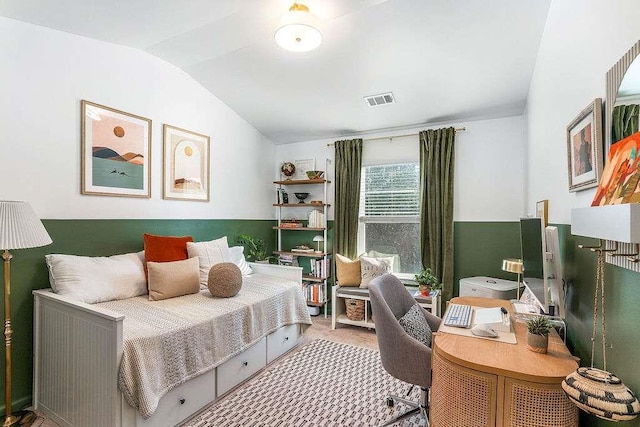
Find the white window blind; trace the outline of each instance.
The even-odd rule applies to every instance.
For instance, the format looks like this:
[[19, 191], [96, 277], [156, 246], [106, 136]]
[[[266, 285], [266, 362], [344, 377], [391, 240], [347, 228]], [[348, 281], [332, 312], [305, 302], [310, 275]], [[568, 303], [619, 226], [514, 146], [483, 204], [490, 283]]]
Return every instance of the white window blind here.
[[411, 216], [417, 220], [419, 213], [419, 165], [415, 163], [407, 163], [403, 164], [363, 167], [361, 179], [360, 208], [359, 216], [363, 222], [375, 222], [392, 217], [403, 217], [408, 220]]

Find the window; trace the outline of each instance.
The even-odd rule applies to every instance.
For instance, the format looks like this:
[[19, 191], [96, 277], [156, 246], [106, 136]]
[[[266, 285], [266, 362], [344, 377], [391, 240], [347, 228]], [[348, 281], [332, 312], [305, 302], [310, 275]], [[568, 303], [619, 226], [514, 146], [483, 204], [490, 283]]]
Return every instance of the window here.
[[371, 256], [394, 256], [394, 271], [400, 278], [411, 278], [422, 269], [420, 256], [419, 221], [420, 210], [419, 189], [420, 175], [418, 162], [387, 165], [369, 166], [362, 168], [361, 181], [358, 239], [358, 248], [360, 253], [365, 252]]

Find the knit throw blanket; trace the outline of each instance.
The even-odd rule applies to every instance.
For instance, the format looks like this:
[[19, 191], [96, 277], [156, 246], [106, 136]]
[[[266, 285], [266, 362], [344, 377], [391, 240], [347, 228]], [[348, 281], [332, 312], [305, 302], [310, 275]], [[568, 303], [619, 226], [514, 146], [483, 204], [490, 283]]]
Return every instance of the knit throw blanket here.
[[207, 289], [194, 294], [158, 301], [149, 301], [146, 295], [127, 299], [102, 303], [96, 305], [124, 315], [123, 328], [124, 341], [122, 359], [119, 370], [118, 385], [126, 401], [140, 412], [145, 419], [151, 416], [156, 409], [162, 396], [179, 385], [212, 369], [238, 354], [272, 332], [283, 326], [297, 323], [312, 324], [299, 284], [294, 281], [255, 274], [244, 278], [241, 290], [236, 296], [229, 298], [214, 298]]

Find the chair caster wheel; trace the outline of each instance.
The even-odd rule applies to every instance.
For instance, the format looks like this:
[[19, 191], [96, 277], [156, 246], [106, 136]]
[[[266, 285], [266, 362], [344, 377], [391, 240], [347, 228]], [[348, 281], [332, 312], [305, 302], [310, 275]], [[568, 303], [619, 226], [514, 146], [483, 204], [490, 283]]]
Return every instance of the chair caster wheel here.
[[393, 398], [389, 397], [386, 400], [386, 405], [389, 407], [394, 407], [394, 402]]

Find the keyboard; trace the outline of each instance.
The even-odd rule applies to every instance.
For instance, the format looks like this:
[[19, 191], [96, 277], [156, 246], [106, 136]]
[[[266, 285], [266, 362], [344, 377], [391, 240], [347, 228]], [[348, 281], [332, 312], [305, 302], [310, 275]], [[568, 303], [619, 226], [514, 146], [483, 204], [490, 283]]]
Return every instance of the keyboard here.
[[469, 305], [454, 304], [450, 304], [444, 319], [443, 324], [447, 326], [466, 328], [470, 327], [471, 323], [472, 311], [472, 307]]

